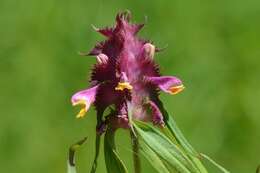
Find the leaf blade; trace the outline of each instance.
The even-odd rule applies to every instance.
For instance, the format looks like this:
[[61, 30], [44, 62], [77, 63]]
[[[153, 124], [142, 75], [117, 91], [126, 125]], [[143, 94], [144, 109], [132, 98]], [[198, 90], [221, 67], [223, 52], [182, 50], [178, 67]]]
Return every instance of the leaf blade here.
[[97, 161], [99, 156], [100, 144], [100, 136], [101, 138], [100, 134], [96, 134], [95, 150], [95, 157], [92, 165], [91, 172], [91, 173], [95, 173], [96, 172], [97, 164], [98, 164]]
[[143, 142], [144, 143], [141, 143], [142, 148], [141, 146], [140, 148], [141, 154], [145, 157], [147, 161], [149, 161], [154, 169], [156, 169], [158, 172], [163, 173], [170, 173], [170, 172], [164, 164], [163, 162], [153, 150], [149, 148], [149, 146]]
[[[190, 161], [186, 160], [187, 158], [184, 157], [180, 151], [176, 146], [174, 143], [170, 143], [170, 140], [164, 139], [167, 138], [162, 136], [163, 134], [156, 130], [154, 130], [154, 127], [147, 125], [147, 123], [140, 122], [136, 122], [133, 124], [137, 132], [149, 147], [155, 152], [162, 158], [178, 171], [184, 173], [196, 172], [194, 168], [190, 165]], [[151, 130], [150, 132], [148, 131]]]
[[74, 173], [78, 172], [76, 170], [75, 158], [75, 154], [76, 150], [80, 148], [82, 144], [83, 145], [87, 139], [87, 137], [86, 137], [81, 140], [70, 146], [69, 151], [69, 153], [67, 165], [67, 173]]
[[128, 173], [127, 169], [123, 162], [120, 158], [116, 150], [114, 138], [115, 132], [111, 130], [108, 129], [105, 135], [104, 142], [104, 149], [105, 159], [107, 171], [107, 173]]
[[207, 160], [215, 166], [224, 173], [231, 173], [223, 167], [217, 163], [212, 159], [208, 156], [202, 153], [199, 154], [203, 157], [203, 158]]
[[174, 120], [171, 116], [168, 116], [168, 120], [166, 121], [166, 125], [168, 129], [169, 129], [173, 136], [174, 134], [175, 138], [188, 153], [194, 155], [194, 156], [198, 156], [199, 155], [198, 153], [191, 145], [186, 139], [179, 128]]

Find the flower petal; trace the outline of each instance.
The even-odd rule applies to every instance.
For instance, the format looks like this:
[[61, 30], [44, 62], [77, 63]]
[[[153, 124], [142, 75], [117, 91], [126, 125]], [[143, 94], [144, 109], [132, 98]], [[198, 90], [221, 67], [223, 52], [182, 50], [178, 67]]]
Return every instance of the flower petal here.
[[182, 91], [185, 87], [183, 85], [181, 80], [176, 77], [170, 76], [163, 76], [159, 77], [147, 77], [147, 80], [153, 84], [157, 86], [163, 91], [173, 95], [178, 93]]
[[90, 106], [95, 100], [96, 95], [98, 88], [99, 85], [97, 85], [93, 87], [88, 89], [84, 90], [78, 92], [72, 96], [71, 101], [73, 106], [80, 105], [82, 106], [82, 108], [79, 113], [78, 112], [77, 118], [81, 118], [85, 116], [85, 114], [88, 110]]
[[152, 116], [152, 120], [155, 126], [156, 125], [164, 126], [163, 116], [160, 110], [154, 102], [150, 101], [149, 103], [150, 105]]

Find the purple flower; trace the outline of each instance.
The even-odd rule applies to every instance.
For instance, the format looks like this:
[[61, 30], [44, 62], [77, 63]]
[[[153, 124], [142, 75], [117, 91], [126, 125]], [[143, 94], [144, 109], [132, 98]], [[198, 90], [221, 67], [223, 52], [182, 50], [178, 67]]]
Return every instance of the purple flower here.
[[[108, 125], [115, 129], [120, 128], [129, 128], [128, 113], [127, 103], [131, 104], [133, 119], [144, 121], [150, 121], [157, 125], [162, 126], [164, 123], [163, 116], [158, 106], [159, 105], [158, 101], [159, 89], [167, 93], [176, 94], [184, 89], [183, 85], [180, 79], [170, 76], [160, 76], [158, 65], [154, 61], [154, 56], [158, 49], [151, 42], [141, 39], [136, 36], [138, 32], [143, 26], [143, 24], [134, 24], [129, 22], [131, 17], [129, 13], [119, 13], [116, 17], [116, 23], [114, 27], [101, 29], [95, 28], [96, 31], [105, 36], [106, 40], [99, 43], [86, 55], [96, 56], [97, 62], [94, 66], [91, 77], [92, 88], [78, 92], [72, 98], [73, 105], [82, 105], [82, 108], [77, 117], [83, 117], [93, 102], [97, 111], [97, 115], [99, 131], [103, 131], [105, 126]], [[107, 115], [103, 115], [106, 108], [110, 108], [111, 112]]]
[[80, 105], [83, 107], [81, 109], [77, 116], [77, 118], [82, 118], [88, 110], [90, 106], [95, 100], [98, 87], [98, 85], [89, 89], [83, 90], [78, 92], [72, 96], [71, 101], [73, 106]]
[[180, 92], [184, 89], [184, 87], [181, 80], [176, 77], [170, 76], [164, 76], [162, 77], [147, 77], [147, 80], [151, 82], [153, 84], [157, 86], [163, 91], [170, 94], [176, 94]]

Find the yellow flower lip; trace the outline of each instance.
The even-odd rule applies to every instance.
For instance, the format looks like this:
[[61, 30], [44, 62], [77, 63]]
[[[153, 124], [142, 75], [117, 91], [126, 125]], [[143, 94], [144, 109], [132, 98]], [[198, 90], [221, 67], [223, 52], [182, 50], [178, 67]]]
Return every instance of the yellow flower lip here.
[[86, 105], [86, 101], [84, 100], [80, 100], [78, 101], [73, 103], [73, 106], [80, 105], [83, 107], [81, 108], [79, 113], [77, 114], [76, 118], [83, 118], [85, 115], [87, 111]]
[[177, 85], [179, 86], [174, 86], [169, 88], [168, 91], [169, 89], [170, 94], [174, 95], [177, 94], [185, 89], [184, 85]]
[[82, 108], [78, 114], [77, 114], [76, 118], [83, 118], [85, 116], [86, 112], [87, 112], [85, 108]]
[[116, 85], [115, 90], [118, 90], [123, 91], [125, 89], [132, 90], [133, 88], [133, 86], [128, 82], [119, 82], [117, 86]]

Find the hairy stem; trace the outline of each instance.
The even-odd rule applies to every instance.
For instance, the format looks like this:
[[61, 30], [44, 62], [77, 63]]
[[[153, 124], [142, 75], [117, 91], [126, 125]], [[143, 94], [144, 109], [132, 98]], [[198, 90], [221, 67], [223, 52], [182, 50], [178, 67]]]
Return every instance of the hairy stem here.
[[135, 136], [135, 135], [131, 130], [130, 132], [131, 139], [132, 145], [133, 155], [134, 169], [135, 173], [141, 173], [141, 164], [139, 156], [139, 142], [137, 136]]

